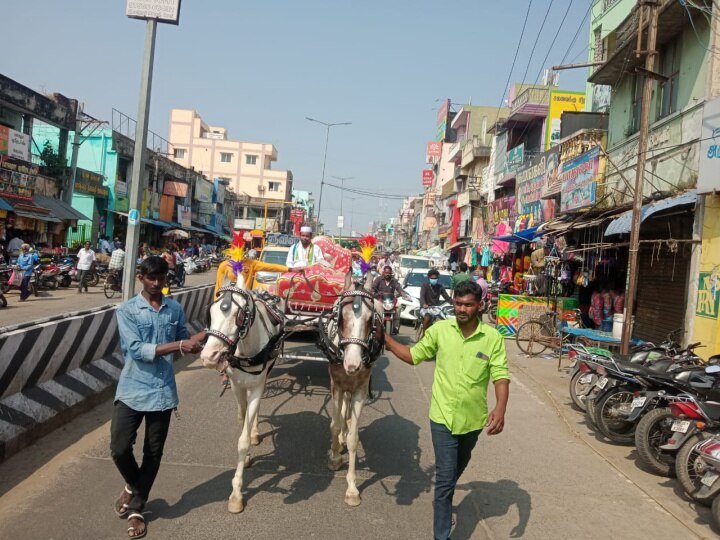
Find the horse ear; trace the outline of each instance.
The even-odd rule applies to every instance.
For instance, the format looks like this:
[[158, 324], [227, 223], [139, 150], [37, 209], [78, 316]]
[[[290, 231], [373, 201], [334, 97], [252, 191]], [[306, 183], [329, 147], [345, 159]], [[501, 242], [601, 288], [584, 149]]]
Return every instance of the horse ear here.
[[236, 283], [236, 287], [240, 289], [246, 289], [246, 284], [244, 276], [241, 272], [237, 279]]
[[233, 275], [231, 270], [230, 272], [229, 266], [223, 273], [221, 287], [226, 287], [232, 285], [232, 279]]
[[374, 280], [373, 275], [371, 271], [367, 271], [364, 287], [366, 291], [372, 291], [373, 282]]
[[352, 289], [353, 281], [353, 275], [351, 270], [346, 273], [345, 277], [343, 290], [345, 291], [350, 290]]

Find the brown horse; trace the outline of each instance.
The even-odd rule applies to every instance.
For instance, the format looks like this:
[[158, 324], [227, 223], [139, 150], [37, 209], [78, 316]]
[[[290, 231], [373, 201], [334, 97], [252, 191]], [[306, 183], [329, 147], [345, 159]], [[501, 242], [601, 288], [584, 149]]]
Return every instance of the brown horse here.
[[361, 499], [356, 484], [356, 456], [359, 439], [359, 419], [368, 394], [368, 389], [373, 363], [383, 349], [382, 304], [372, 296], [372, 276], [369, 272], [363, 281], [355, 282], [349, 272], [345, 279], [344, 289], [335, 305], [333, 316], [321, 328], [321, 347], [330, 361], [329, 370], [331, 382], [332, 409], [331, 416], [331, 447], [329, 451], [328, 466], [331, 470], [338, 470], [342, 465], [341, 448], [346, 445], [348, 452], [347, 490], [345, 496], [345, 503], [351, 506], [359, 506]]

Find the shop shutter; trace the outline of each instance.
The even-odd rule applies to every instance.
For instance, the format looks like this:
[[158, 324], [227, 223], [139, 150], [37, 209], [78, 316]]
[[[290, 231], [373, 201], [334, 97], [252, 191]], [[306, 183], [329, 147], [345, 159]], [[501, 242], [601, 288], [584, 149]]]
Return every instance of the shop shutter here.
[[687, 302], [686, 297], [689, 273], [690, 251], [688, 243], [679, 243], [677, 253], [670, 252], [667, 246], [663, 245], [658, 256], [658, 246], [653, 250], [652, 244], [642, 244], [638, 257], [639, 267], [635, 325], [633, 335], [641, 339], [659, 343], [666, 339], [667, 334], [679, 328], [684, 328], [684, 321]]

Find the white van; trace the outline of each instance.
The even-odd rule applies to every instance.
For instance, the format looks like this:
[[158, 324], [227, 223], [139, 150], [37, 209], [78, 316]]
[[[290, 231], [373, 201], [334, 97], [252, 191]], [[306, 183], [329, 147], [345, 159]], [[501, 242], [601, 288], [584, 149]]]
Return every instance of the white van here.
[[428, 271], [432, 266], [431, 259], [427, 257], [408, 255], [400, 255], [399, 260], [398, 278], [404, 278], [410, 270], [414, 270], [416, 269]]

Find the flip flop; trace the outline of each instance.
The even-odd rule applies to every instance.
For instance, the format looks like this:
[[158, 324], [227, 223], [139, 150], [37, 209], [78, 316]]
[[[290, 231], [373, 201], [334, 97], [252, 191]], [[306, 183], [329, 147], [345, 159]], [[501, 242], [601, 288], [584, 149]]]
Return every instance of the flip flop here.
[[124, 489], [123, 494], [117, 498], [114, 504], [114, 510], [116, 514], [119, 518], [123, 518], [127, 517], [128, 512], [129, 508], [127, 503], [121, 503], [122, 496], [126, 493], [131, 495], [134, 493], [125, 486]]
[[127, 530], [128, 537], [131, 538], [136, 539], [145, 537], [147, 534], [147, 525], [144, 518], [141, 514], [137, 513], [133, 513], [128, 516], [128, 520], [135, 518], [141, 520], [145, 524], [145, 528], [142, 533], [135, 535], [131, 535], [131, 532], [134, 532], [137, 528], [130, 526]]

